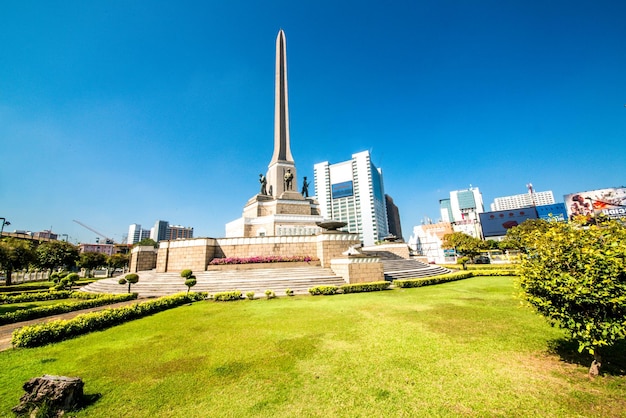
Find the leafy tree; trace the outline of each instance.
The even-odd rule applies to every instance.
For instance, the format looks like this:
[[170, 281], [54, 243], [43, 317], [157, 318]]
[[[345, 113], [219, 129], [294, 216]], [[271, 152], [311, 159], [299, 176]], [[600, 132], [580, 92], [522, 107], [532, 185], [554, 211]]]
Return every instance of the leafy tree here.
[[107, 258], [106, 264], [108, 269], [107, 276], [111, 277], [114, 270], [119, 268], [123, 269], [127, 267], [129, 262], [129, 258], [128, 254], [117, 253], [112, 255]]
[[24, 269], [29, 266], [29, 264], [35, 260], [35, 255], [30, 242], [14, 238], [6, 238], [0, 241], [0, 268], [5, 271], [6, 278], [5, 284], [8, 286], [12, 284], [12, 275], [13, 271]]
[[130, 293], [131, 289], [131, 284], [135, 284], [139, 281], [139, 277], [138, 275], [134, 273], [130, 273], [125, 276], [125, 277], [120, 279], [118, 283], [123, 285], [124, 284], [128, 284], [128, 293]]
[[461, 232], [455, 232], [453, 233], [444, 235], [443, 239], [442, 248], [447, 249], [454, 249], [459, 254], [467, 257], [471, 259], [480, 254], [481, 250], [487, 249], [488, 245], [482, 240]]
[[73, 245], [67, 242], [61, 241], [51, 241], [42, 243], [38, 246], [36, 251], [37, 263], [41, 268], [52, 270], [60, 267], [65, 268], [74, 267], [79, 258], [79, 250]]
[[602, 350], [626, 338], [626, 251], [626, 227], [617, 221], [608, 221], [603, 223], [584, 227], [578, 223], [547, 222], [544, 231], [538, 228], [530, 229], [520, 235], [527, 253], [521, 262], [519, 285], [523, 298], [551, 323], [565, 329], [578, 344], [580, 352], [586, 351], [595, 357], [590, 369], [590, 375], [597, 375], [600, 367]]
[[158, 248], [158, 243], [152, 239], [150, 238], [145, 238], [133, 245], [133, 247], [142, 246], [153, 246], [154, 248]]
[[105, 254], [96, 252], [85, 252], [80, 254], [78, 266], [86, 270], [86, 277], [93, 277], [92, 270], [105, 265], [107, 261], [107, 257]]
[[500, 248], [504, 250], [514, 249], [522, 252], [526, 252], [526, 247], [529, 243], [525, 241], [534, 234], [533, 232], [541, 233], [547, 231], [548, 228], [551, 221], [547, 221], [543, 219], [528, 219], [516, 226], [507, 230], [506, 236], [500, 243]]

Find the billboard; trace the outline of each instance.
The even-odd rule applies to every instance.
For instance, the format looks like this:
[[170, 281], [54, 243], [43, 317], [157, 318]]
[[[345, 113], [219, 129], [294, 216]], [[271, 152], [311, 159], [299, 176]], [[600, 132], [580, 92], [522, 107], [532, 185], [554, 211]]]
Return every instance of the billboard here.
[[345, 181], [347, 182], [337, 183], [331, 185], [332, 191], [332, 198], [334, 199], [351, 196], [353, 195], [353, 181]]
[[603, 214], [612, 219], [626, 219], [626, 188], [623, 187], [619, 188], [610, 188], [569, 194], [564, 196], [564, 200], [569, 220], [577, 215], [592, 216]]
[[506, 235], [507, 230], [522, 223], [523, 222], [528, 219], [537, 219], [537, 210], [533, 207], [529, 207], [519, 209], [480, 213], [479, 216], [483, 233], [483, 237], [501, 236]]
[[554, 204], [536, 206], [537, 214], [540, 219], [548, 220], [567, 221], [568, 217], [567, 211], [564, 203], [556, 203]]

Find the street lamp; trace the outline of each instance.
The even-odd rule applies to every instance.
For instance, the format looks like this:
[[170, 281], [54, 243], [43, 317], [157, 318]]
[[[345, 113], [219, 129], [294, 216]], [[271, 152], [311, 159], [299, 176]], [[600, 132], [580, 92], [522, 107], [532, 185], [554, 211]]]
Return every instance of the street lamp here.
[[7, 218], [0, 217], [0, 220], [2, 220], [2, 225], [0, 229], [0, 239], [2, 236], [3, 230], [5, 225], [11, 225], [11, 223], [10, 222], [5, 219]]

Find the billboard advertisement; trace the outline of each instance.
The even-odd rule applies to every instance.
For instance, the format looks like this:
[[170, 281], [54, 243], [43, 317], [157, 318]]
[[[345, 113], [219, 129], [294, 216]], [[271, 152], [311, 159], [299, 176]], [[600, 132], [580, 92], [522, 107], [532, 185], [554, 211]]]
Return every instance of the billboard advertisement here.
[[490, 237], [506, 235], [507, 230], [522, 223], [523, 222], [528, 219], [537, 219], [537, 210], [533, 207], [526, 207], [528, 208], [490, 212], [479, 213], [479, 216], [484, 238]]
[[564, 196], [564, 201], [567, 211], [569, 220], [577, 215], [592, 216], [603, 214], [612, 219], [626, 219], [626, 188], [610, 188], [569, 194]]
[[536, 206], [537, 214], [540, 219], [548, 220], [567, 221], [568, 217], [567, 211], [564, 203], [556, 203], [554, 204]]
[[351, 196], [353, 195], [353, 181], [347, 181], [341, 183], [331, 184], [332, 195], [333, 200], [334, 199]]

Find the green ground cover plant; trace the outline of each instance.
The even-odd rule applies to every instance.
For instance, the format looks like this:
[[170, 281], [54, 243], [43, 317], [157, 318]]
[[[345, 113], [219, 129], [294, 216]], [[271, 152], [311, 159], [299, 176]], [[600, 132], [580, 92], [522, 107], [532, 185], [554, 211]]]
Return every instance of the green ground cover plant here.
[[208, 416], [283, 417], [368, 417], [372, 416], [503, 417], [623, 417], [626, 413], [626, 361], [617, 354], [603, 375], [591, 380], [587, 376], [588, 358], [577, 352], [577, 346], [564, 339], [564, 331], [550, 326], [515, 297], [512, 277], [477, 277], [433, 286], [321, 298], [302, 295], [252, 303], [243, 300], [229, 303], [200, 302], [159, 313], [109, 329], [43, 347], [0, 351], [0, 413], [10, 416], [9, 409], [18, 404], [24, 381], [45, 374], [79, 376], [85, 380], [85, 394], [100, 398], [84, 410], [71, 414], [77, 417], [204, 417]]

